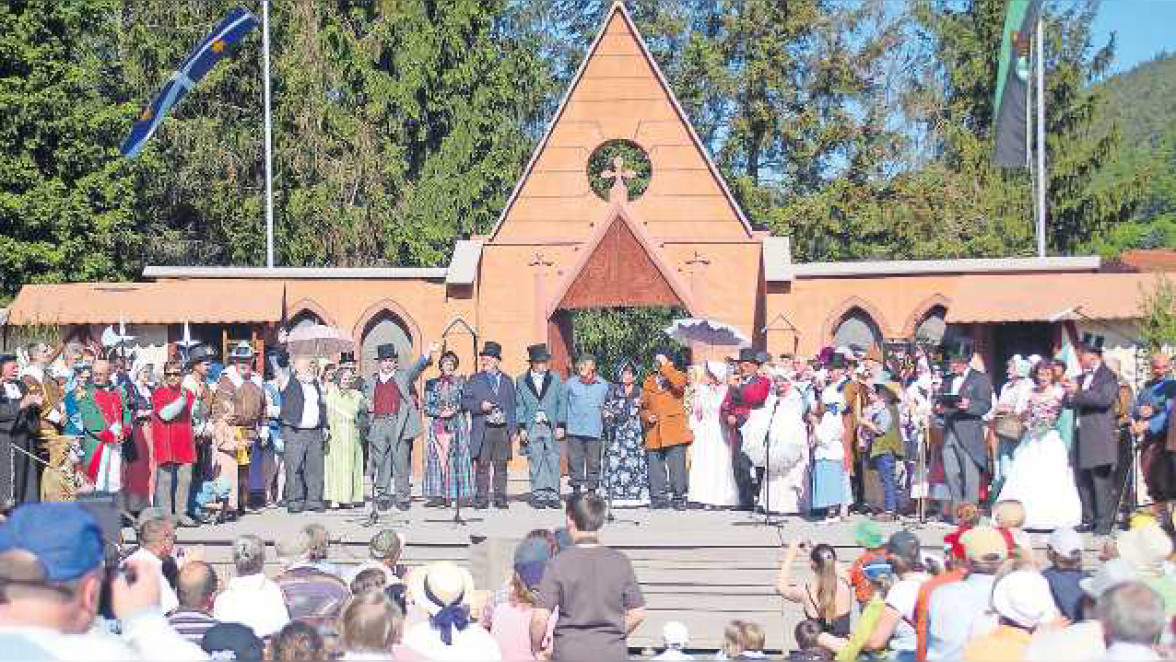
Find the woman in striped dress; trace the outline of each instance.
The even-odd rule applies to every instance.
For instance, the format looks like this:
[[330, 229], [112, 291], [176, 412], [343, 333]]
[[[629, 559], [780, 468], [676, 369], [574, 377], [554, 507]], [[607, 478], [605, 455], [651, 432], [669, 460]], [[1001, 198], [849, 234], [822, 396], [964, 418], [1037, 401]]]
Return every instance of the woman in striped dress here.
[[464, 503], [473, 497], [473, 473], [469, 442], [469, 422], [461, 406], [461, 396], [465, 378], [456, 374], [459, 363], [457, 355], [451, 351], [446, 351], [439, 361], [441, 376], [427, 381], [424, 390], [424, 413], [428, 416], [427, 435], [427, 451], [422, 495], [426, 498], [426, 507], [445, 507], [458, 498]]

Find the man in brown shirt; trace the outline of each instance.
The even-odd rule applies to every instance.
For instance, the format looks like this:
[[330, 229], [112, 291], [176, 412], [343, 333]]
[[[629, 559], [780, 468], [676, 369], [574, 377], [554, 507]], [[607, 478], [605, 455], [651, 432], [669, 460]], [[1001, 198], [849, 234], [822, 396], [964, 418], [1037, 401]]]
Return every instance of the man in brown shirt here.
[[265, 398], [261, 380], [253, 371], [254, 352], [248, 342], [240, 342], [229, 353], [230, 364], [223, 372], [215, 389], [213, 415], [216, 422], [215, 441], [215, 463], [218, 478], [224, 478], [230, 485], [229, 506], [230, 518], [243, 513], [249, 497], [248, 478], [251, 448], [258, 439], [260, 425], [264, 422]]

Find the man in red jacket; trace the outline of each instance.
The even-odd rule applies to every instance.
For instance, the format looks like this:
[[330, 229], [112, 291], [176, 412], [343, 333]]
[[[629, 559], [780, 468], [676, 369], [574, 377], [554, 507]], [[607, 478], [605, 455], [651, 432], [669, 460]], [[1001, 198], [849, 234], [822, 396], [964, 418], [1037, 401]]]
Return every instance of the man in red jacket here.
[[734, 447], [734, 467], [735, 479], [739, 493], [741, 510], [753, 510], [763, 476], [763, 469], [754, 468], [749, 457], [743, 452], [740, 428], [746, 421], [751, 411], [762, 407], [770, 391], [772, 382], [758, 372], [764, 360], [756, 350], [750, 348], [740, 349], [739, 360], [740, 379], [737, 385], [729, 388], [721, 409]]

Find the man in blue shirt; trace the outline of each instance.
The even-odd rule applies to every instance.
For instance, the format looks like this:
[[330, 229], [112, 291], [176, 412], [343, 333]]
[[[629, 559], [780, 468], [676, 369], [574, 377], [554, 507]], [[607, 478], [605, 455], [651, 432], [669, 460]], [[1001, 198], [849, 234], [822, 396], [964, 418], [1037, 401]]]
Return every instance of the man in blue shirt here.
[[601, 453], [601, 441], [603, 434], [603, 409], [609, 388], [608, 382], [596, 375], [596, 359], [590, 355], [583, 355], [576, 364], [577, 376], [569, 379], [564, 388], [563, 413], [562, 418], [565, 422], [569, 478], [574, 496], [585, 490], [595, 493], [599, 484]]
[[988, 612], [996, 573], [1008, 557], [1008, 546], [1000, 532], [988, 525], [970, 529], [961, 539], [967, 557], [968, 575], [964, 580], [938, 587], [931, 594], [928, 605], [928, 660], [962, 660], [964, 647], [974, 634], [982, 633], [982, 626], [977, 632], [977, 627]]
[[1176, 498], [1176, 456], [1168, 442], [1168, 424], [1173, 398], [1176, 394], [1176, 382], [1170, 377], [1170, 360], [1165, 354], [1156, 354], [1151, 361], [1151, 379], [1144, 384], [1137, 397], [1132, 414], [1131, 432], [1141, 446], [1143, 473], [1149, 494], [1155, 502], [1167, 502]]

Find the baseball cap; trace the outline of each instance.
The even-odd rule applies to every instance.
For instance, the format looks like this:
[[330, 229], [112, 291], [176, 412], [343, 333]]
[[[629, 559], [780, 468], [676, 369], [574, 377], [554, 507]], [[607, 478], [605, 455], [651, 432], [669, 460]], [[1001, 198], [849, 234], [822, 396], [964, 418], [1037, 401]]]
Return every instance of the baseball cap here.
[[264, 659], [265, 645], [262, 639], [258, 638], [250, 627], [237, 623], [218, 623], [206, 631], [201, 641], [201, 647], [213, 659], [227, 659], [260, 661]]
[[666, 623], [663, 627], [662, 635], [664, 644], [668, 647], [674, 647], [681, 648], [686, 646], [689, 641], [689, 632], [686, 625], [678, 621], [671, 621]]
[[1048, 548], [1063, 558], [1072, 558], [1081, 554], [1084, 548], [1082, 537], [1073, 528], [1063, 527], [1054, 530], [1048, 538], [1047, 543]]
[[893, 574], [893, 569], [890, 563], [884, 560], [874, 560], [862, 566], [862, 571], [865, 577], [871, 581], [876, 581], [885, 577]]
[[1000, 579], [993, 588], [992, 601], [993, 609], [1001, 616], [1025, 628], [1032, 629], [1056, 614], [1056, 608], [1048, 582], [1041, 574], [1034, 571], [1021, 570], [1012, 572]]
[[897, 557], [902, 559], [910, 565], [914, 565], [919, 556], [920, 546], [920, 542], [915, 534], [906, 530], [901, 530], [891, 535], [886, 544], [887, 551]]
[[527, 589], [532, 590], [538, 587], [543, 577], [547, 563], [544, 561], [527, 561], [523, 562], [516, 562], [514, 566], [516, 572]]
[[854, 533], [856, 545], [868, 549], [875, 549], [882, 546], [884, 542], [883, 535], [877, 523], [871, 520], [864, 520], [855, 527]]
[[100, 567], [104, 560], [104, 545], [100, 526], [92, 514], [76, 503], [27, 503], [18, 507], [7, 521], [0, 525], [0, 551], [23, 550], [33, 553], [44, 567], [47, 580], [51, 582], [65, 582], [74, 580]]
[[968, 530], [961, 538], [961, 543], [964, 547], [966, 558], [972, 561], [1002, 561], [1008, 558], [1008, 547], [1004, 538], [998, 530], [989, 526], [979, 526]]

